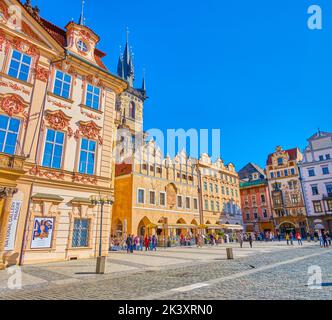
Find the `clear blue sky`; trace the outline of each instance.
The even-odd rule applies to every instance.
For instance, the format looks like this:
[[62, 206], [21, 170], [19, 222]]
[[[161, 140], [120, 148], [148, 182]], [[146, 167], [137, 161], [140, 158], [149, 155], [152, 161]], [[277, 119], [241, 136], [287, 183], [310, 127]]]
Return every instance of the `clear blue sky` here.
[[[109, 53], [104, 61], [112, 71], [116, 70], [120, 44], [124, 44], [126, 26], [131, 30], [130, 41], [135, 53], [136, 85], [140, 87], [143, 67], [147, 69], [147, 86], [149, 98], [145, 107], [145, 129], [158, 128], [165, 130], [169, 128], [220, 128], [222, 132], [221, 151], [225, 162], [233, 162], [238, 170], [250, 160], [264, 167], [267, 156], [278, 145], [288, 148], [299, 147], [303, 149], [306, 145], [306, 140], [319, 129], [332, 132], [332, 2], [328, 0], [231, 0], [208, 0], [204, 1], [192, 0], [130, 0], [124, 1], [86, 0], [86, 24], [102, 37], [99, 48]], [[80, 13], [80, 0], [59, 0], [55, 1], [36, 0], [32, 2], [40, 7], [42, 16], [63, 27], [73, 18], [77, 20]], [[321, 5], [323, 12], [323, 31], [312, 31], [307, 28], [307, 8], [313, 4]]]

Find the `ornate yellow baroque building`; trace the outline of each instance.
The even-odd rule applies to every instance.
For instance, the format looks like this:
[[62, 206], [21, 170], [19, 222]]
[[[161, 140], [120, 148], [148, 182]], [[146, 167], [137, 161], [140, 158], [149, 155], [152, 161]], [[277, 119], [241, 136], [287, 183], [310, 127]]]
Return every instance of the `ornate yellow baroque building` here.
[[108, 253], [111, 224], [112, 205], [105, 206], [102, 240], [98, 231], [101, 221], [100, 208], [90, 203], [90, 196], [114, 198], [114, 185], [115, 163], [113, 152], [118, 124], [120, 120], [119, 104], [120, 94], [128, 88], [128, 83], [123, 79], [110, 73], [101, 60], [106, 54], [96, 48], [100, 37], [84, 24], [82, 16], [79, 23], [70, 22], [63, 30], [40, 17], [38, 9], [32, 7], [29, 1], [24, 5], [14, 0], [0, 0], [0, 269], [9, 264], [29, 264], [48, 261], [57, 261], [93, 257], [97, 255], [99, 243], [103, 244], [103, 255]]

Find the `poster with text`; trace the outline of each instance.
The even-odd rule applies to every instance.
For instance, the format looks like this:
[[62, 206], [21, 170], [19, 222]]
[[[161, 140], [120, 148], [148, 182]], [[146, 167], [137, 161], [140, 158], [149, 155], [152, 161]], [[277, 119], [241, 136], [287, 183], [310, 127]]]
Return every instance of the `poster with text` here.
[[15, 246], [16, 233], [17, 229], [18, 220], [20, 215], [20, 208], [21, 210], [22, 201], [13, 201], [10, 213], [8, 225], [6, 238], [5, 243], [5, 251], [10, 251], [14, 250]]
[[33, 237], [32, 238], [31, 249], [36, 249], [51, 248], [52, 244], [52, 239], [54, 227], [54, 218], [35, 218], [34, 221]]

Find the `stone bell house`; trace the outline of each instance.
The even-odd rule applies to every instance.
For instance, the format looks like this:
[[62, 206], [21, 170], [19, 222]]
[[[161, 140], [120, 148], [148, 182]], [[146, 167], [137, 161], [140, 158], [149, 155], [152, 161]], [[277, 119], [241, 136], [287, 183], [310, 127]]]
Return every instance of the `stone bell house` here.
[[[24, 264], [96, 257], [100, 241], [99, 230], [101, 216], [100, 207], [91, 204], [90, 196], [114, 198], [115, 159], [113, 153], [119, 119], [116, 104], [121, 93], [129, 87], [124, 79], [110, 73], [101, 60], [106, 55], [96, 47], [100, 40], [97, 34], [85, 25], [82, 15], [79, 23], [69, 22], [64, 30], [40, 17], [38, 8], [33, 8], [28, 0], [24, 5], [14, 0], [0, 0], [0, 200], [0, 268], [12, 264]], [[104, 207], [103, 234], [103, 254], [108, 254], [112, 207], [108, 205]]]

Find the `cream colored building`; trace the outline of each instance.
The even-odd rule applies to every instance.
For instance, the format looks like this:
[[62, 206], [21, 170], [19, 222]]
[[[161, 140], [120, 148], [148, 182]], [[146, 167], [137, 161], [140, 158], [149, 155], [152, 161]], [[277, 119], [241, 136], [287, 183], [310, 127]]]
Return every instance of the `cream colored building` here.
[[[63, 29], [41, 18], [38, 10], [29, 4], [23, 5], [18, 1], [0, 0], [0, 137], [0, 187], [2, 202], [0, 248], [0, 254], [5, 264], [30, 264], [48, 261], [56, 261], [94, 257], [98, 254], [100, 217], [100, 207], [92, 205], [89, 199], [93, 196], [108, 197], [114, 199], [114, 177], [115, 161], [113, 157], [113, 150], [117, 131], [116, 122], [119, 118], [116, 108], [117, 96], [128, 88], [128, 84], [122, 79], [110, 73], [101, 60], [106, 55], [96, 48], [99, 38], [93, 31], [84, 25], [82, 18], [78, 24], [71, 22]], [[103, 255], [108, 254], [112, 206], [107, 204], [104, 211], [103, 232]], [[13, 14], [20, 14], [19, 25], [13, 25]]]
[[240, 184], [238, 175], [233, 164], [231, 163], [226, 166], [220, 158], [214, 163], [208, 154], [203, 154], [198, 162], [198, 166], [200, 170], [203, 218], [203, 222], [207, 227], [208, 229], [227, 230], [241, 230], [243, 224], [241, 208], [240, 191]]

